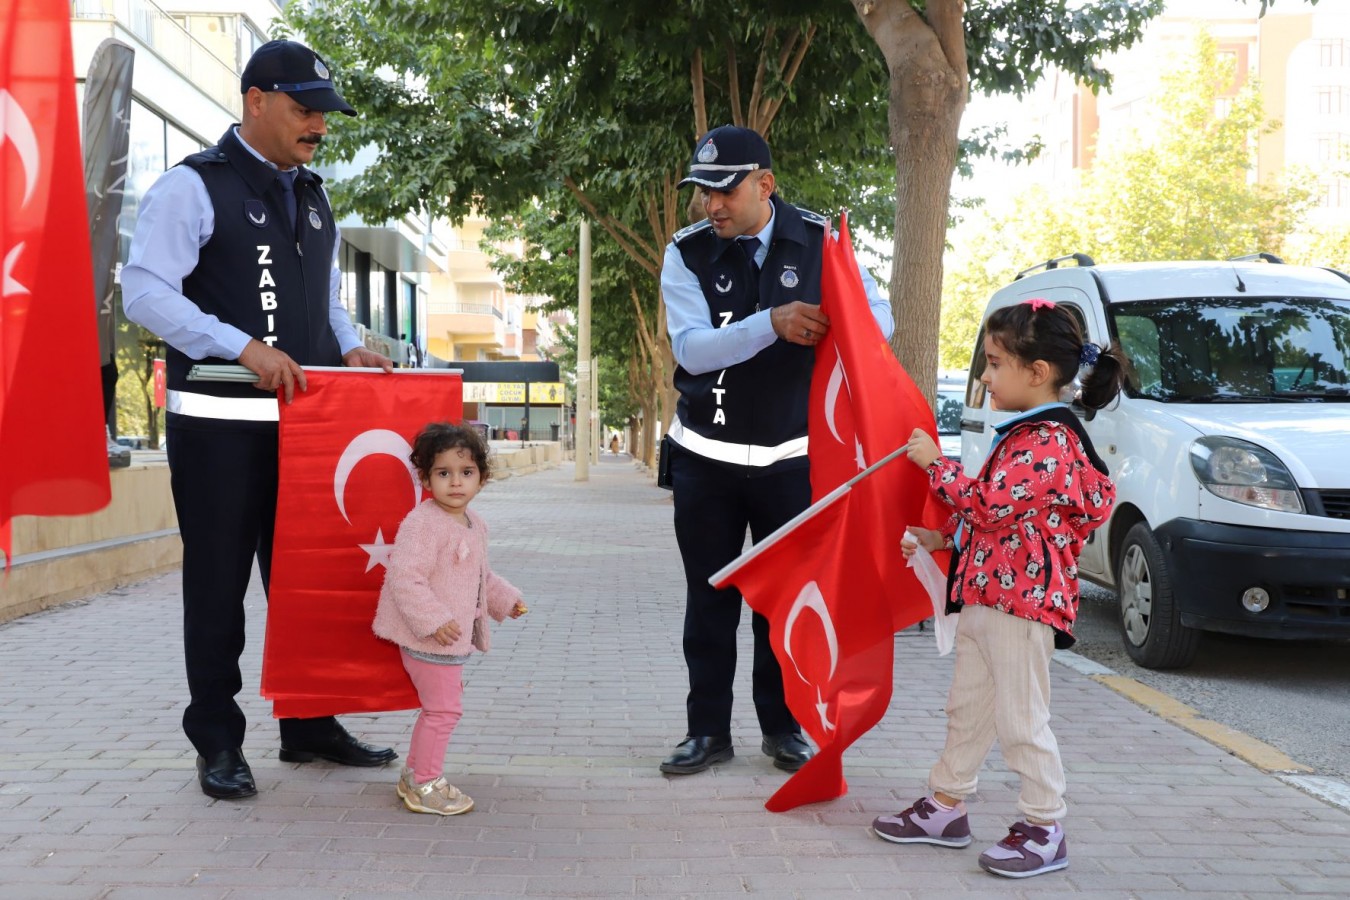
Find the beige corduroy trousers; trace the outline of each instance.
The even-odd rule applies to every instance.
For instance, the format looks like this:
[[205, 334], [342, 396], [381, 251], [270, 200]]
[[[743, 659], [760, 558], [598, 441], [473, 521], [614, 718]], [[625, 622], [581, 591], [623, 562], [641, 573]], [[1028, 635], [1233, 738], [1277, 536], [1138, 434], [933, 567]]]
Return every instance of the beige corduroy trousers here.
[[1024, 817], [1052, 822], [1065, 817], [1065, 778], [1058, 746], [1050, 727], [1050, 699], [1049, 666], [1053, 648], [1053, 628], [981, 605], [967, 605], [961, 610], [955, 643], [955, 668], [947, 705], [948, 724], [945, 748], [929, 775], [929, 789], [962, 799], [976, 791], [979, 770], [997, 737], [1006, 764], [1021, 777], [1018, 808]]

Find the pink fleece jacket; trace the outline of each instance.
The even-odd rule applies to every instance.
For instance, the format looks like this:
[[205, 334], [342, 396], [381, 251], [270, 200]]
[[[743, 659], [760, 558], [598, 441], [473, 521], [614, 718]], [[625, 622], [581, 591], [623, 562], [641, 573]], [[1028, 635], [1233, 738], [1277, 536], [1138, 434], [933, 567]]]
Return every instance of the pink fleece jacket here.
[[[522, 597], [520, 591], [488, 567], [487, 527], [481, 518], [468, 510], [471, 527], [462, 525], [449, 513], [428, 498], [412, 510], [400, 525], [389, 561], [373, 624], [374, 634], [410, 649], [440, 655], [464, 655], [473, 652], [471, 636], [478, 603], [480, 579], [485, 582], [486, 614], [500, 623]], [[461, 636], [450, 645], [442, 645], [430, 635], [451, 619], [460, 625]], [[485, 644], [489, 633], [486, 618], [483, 625]]]

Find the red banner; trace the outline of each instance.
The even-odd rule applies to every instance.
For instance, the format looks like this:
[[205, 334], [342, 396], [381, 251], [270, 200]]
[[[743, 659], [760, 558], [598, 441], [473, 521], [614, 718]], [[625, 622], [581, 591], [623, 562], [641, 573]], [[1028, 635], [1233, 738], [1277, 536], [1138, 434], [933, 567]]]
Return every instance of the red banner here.
[[163, 409], [166, 404], [166, 360], [156, 358], [153, 362], [153, 403], [156, 409]]
[[[104, 508], [110, 497], [89, 232], [74, 85], [69, 0], [10, 0], [0, 14], [0, 547], [8, 567], [10, 555], [10, 520], [17, 515], [80, 515]], [[58, 415], [60, 427], [53, 432], [40, 428]]]
[[734, 583], [750, 606], [769, 619], [771, 644], [783, 670], [785, 697], [794, 715], [820, 751], [764, 804], [771, 811], [785, 811], [802, 804], [833, 799], [847, 793], [842, 764], [842, 752], [884, 716], [892, 693], [893, 641], [890, 616], [876, 563], [868, 556], [870, 533], [877, 526], [874, 513], [885, 506], [876, 473], [910, 463], [900, 458], [848, 488], [841, 488], [758, 544], [711, 581], [719, 589]]
[[[817, 348], [810, 403], [809, 444], [813, 497], [818, 499], [907, 442], [915, 427], [922, 428], [936, 439], [936, 422], [927, 400], [901, 365], [870, 312], [848, 232], [847, 216], [841, 218], [839, 239], [826, 239], [822, 271], [822, 309], [830, 319], [830, 330]], [[898, 631], [932, 615], [931, 601], [898, 551], [906, 525], [919, 524], [935, 527], [948, 516], [944, 509], [931, 505], [926, 474], [904, 459], [869, 476], [880, 483], [874, 493], [882, 507], [865, 513], [876, 527], [865, 539], [870, 554], [880, 568], [881, 579], [892, 610], [893, 630]]]
[[771, 641], [783, 670], [786, 703], [820, 750], [765, 803], [772, 812], [841, 796], [848, 791], [842, 768], [842, 752], [884, 716], [892, 692], [894, 632], [931, 615], [931, 602], [899, 550], [906, 524], [920, 522], [928, 493], [925, 476], [905, 458], [891, 455], [905, 445], [916, 426], [936, 434], [934, 417], [926, 401], [895, 358], [872, 315], [843, 220], [840, 239], [825, 237], [820, 304], [832, 323], [826, 338], [817, 348], [809, 410], [809, 452], [815, 504], [711, 579], [716, 587], [736, 584], [748, 604], [769, 620]]
[[420, 705], [393, 643], [377, 638], [370, 630], [389, 554], [401, 520], [423, 497], [420, 481], [408, 459], [414, 437], [430, 421], [463, 421], [462, 381], [458, 375], [421, 371], [395, 372], [307, 370], [308, 391], [295, 393], [293, 404], [281, 404], [279, 490], [261, 684], [263, 696], [273, 700], [276, 716], [314, 716], [414, 708]]

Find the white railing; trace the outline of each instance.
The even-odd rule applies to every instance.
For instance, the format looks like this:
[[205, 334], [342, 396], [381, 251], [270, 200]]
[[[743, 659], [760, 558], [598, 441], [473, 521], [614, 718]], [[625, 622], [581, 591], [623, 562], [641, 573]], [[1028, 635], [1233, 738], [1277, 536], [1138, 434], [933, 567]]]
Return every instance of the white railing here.
[[241, 96], [239, 90], [239, 75], [230, 64], [223, 61], [195, 38], [166, 12], [149, 0], [71, 0], [72, 18], [76, 20], [114, 21], [127, 30], [199, 89], [237, 116], [241, 113]]

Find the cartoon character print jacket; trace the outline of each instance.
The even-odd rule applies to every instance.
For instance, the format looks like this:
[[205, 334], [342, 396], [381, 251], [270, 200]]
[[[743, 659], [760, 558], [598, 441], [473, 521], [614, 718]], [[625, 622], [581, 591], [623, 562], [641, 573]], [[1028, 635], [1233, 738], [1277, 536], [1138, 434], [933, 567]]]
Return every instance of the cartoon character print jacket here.
[[1073, 644], [1072, 629], [1079, 601], [1077, 559], [1088, 534], [1105, 520], [1115, 499], [1115, 487], [1078, 419], [1067, 407], [1058, 405], [1032, 413], [1033, 417], [1003, 423], [1004, 436], [994, 447], [976, 480], [965, 475], [960, 465], [941, 456], [927, 468], [932, 492], [955, 511], [941, 531], [953, 536], [959, 522], [965, 524], [949, 578], [949, 611], [971, 602], [1047, 624], [1055, 630], [1055, 646], [1062, 649]]

